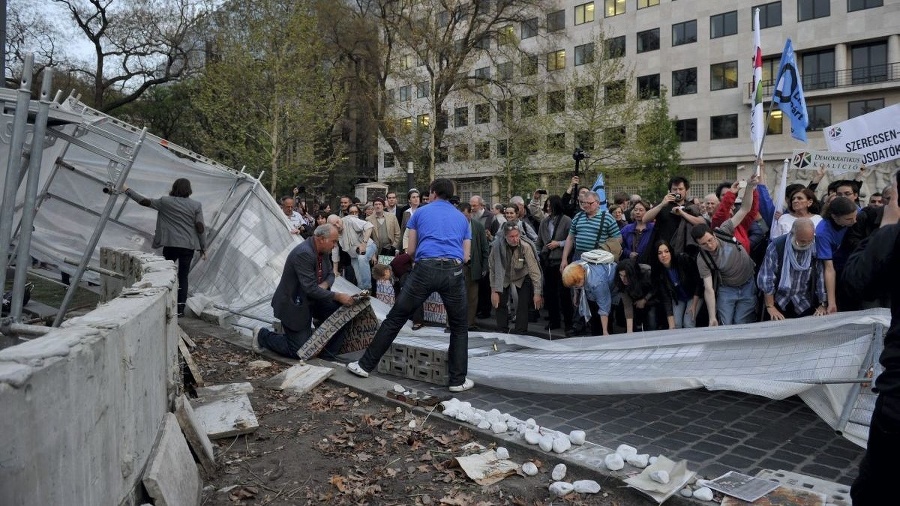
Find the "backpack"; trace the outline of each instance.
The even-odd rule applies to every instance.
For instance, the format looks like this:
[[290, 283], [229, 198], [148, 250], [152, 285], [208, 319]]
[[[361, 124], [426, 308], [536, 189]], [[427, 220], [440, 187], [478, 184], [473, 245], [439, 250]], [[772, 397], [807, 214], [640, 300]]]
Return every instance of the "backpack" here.
[[590, 264], [611, 264], [616, 262], [614, 254], [604, 249], [595, 249], [582, 253], [580, 260]]

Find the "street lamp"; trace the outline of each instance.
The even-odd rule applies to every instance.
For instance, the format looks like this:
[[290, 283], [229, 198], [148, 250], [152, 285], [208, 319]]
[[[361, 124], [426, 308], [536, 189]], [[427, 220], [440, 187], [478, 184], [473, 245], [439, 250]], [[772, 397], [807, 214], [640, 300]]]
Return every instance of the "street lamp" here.
[[415, 186], [414, 183], [414, 166], [412, 161], [409, 161], [407, 165], [407, 171], [406, 169], [407, 177], [407, 191]]

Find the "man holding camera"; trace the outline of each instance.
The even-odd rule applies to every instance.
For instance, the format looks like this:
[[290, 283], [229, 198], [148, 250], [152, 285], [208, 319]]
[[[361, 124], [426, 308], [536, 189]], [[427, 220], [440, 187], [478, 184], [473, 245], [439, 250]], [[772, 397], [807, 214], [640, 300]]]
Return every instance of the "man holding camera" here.
[[647, 224], [655, 219], [654, 234], [655, 232], [654, 244], [660, 240], [666, 240], [676, 249], [675, 253], [683, 253], [684, 240], [676, 241], [675, 236], [682, 222], [687, 222], [687, 231], [693, 226], [706, 222], [702, 217], [693, 213], [686, 205], [689, 201], [688, 194], [690, 183], [684, 176], [674, 176], [669, 181], [669, 192], [658, 205], [647, 211], [642, 219]]

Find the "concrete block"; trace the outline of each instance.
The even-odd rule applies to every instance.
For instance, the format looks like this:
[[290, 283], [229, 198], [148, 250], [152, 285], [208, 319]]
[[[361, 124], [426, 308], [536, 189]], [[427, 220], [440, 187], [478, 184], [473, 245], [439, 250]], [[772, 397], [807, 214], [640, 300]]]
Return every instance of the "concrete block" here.
[[248, 382], [242, 382], [240, 383], [231, 383], [227, 384], [211, 385], [199, 388], [196, 389], [197, 396], [202, 400], [219, 396], [230, 396], [242, 394], [248, 394], [254, 391], [253, 386]]
[[164, 417], [157, 442], [150, 457], [149, 465], [142, 479], [144, 485], [156, 506], [187, 506], [199, 504], [202, 484], [196, 464], [174, 414], [168, 412]]
[[210, 474], [214, 474], [216, 470], [215, 458], [212, 446], [210, 440], [201, 426], [196, 419], [193, 409], [188, 399], [184, 394], [176, 399], [175, 406], [175, 415], [187, 440], [205, 471]]
[[210, 439], [216, 439], [254, 432], [259, 428], [259, 424], [248, 397], [245, 393], [231, 396], [222, 396], [210, 399], [198, 399], [198, 404], [194, 410], [196, 418]]
[[330, 376], [333, 372], [333, 368], [316, 366], [308, 364], [299, 364], [291, 367], [276, 375], [266, 382], [266, 387], [277, 390], [287, 390], [300, 394], [305, 393], [314, 388]]
[[230, 312], [210, 307], [204, 309], [200, 317], [203, 320], [220, 327], [226, 327], [226, 320], [231, 314]]

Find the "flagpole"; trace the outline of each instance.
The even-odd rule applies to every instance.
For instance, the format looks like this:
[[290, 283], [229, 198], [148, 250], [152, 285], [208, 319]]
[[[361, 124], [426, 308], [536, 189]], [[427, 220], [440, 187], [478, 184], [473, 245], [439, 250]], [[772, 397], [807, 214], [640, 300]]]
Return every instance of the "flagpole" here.
[[[770, 120], [771, 113], [774, 107], [774, 101], [770, 101], [770, 103], [765, 119], [765, 125], [763, 129], [759, 150], [756, 155], [756, 159], [758, 160], [761, 158], [764, 144], [768, 128], [769, 118]], [[758, 166], [757, 169], [758, 172]]]

